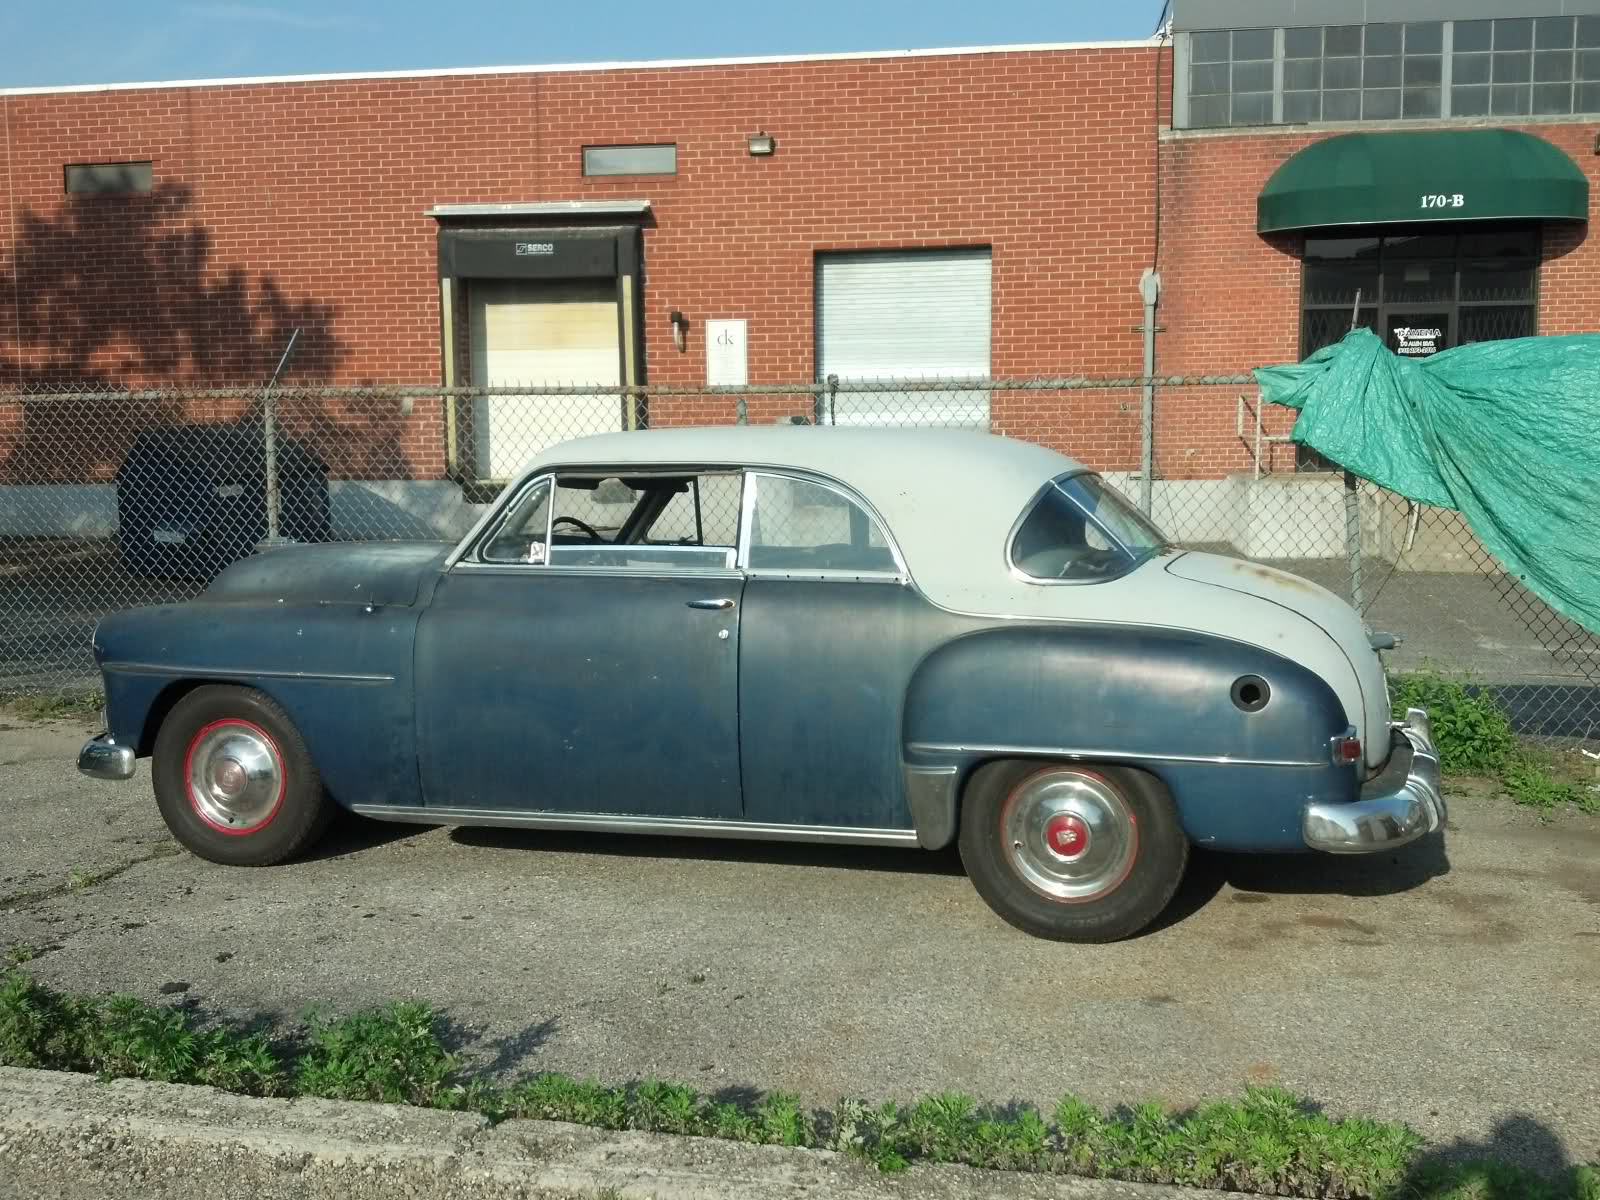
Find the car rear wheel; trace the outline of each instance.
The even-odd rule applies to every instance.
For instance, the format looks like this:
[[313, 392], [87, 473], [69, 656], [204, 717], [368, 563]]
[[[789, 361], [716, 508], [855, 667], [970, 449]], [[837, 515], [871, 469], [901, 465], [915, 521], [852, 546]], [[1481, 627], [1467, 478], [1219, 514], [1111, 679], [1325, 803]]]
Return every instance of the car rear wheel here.
[[963, 863], [977, 891], [1002, 919], [1031, 934], [1060, 941], [1103, 942], [1129, 937], [1148, 925], [1166, 908], [1181, 881], [1188, 857], [1188, 842], [1169, 794], [1159, 780], [1142, 772], [1120, 767], [1029, 761], [1003, 761], [985, 765], [976, 772], [964, 790], [959, 844]]
[[287, 713], [274, 700], [258, 690], [229, 686], [204, 686], [182, 696], [163, 722], [155, 742], [152, 773], [157, 802], [166, 824], [178, 841], [197, 856], [228, 865], [265, 866], [283, 862], [306, 849], [323, 834], [334, 812], [311, 757]]

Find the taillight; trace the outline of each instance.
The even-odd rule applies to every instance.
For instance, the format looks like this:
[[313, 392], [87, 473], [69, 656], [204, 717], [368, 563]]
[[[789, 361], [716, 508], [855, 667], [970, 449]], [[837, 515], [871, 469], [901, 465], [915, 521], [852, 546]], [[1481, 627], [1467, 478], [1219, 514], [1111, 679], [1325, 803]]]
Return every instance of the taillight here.
[[1338, 765], [1351, 765], [1359, 763], [1363, 760], [1363, 749], [1361, 739], [1350, 735], [1342, 735], [1331, 738], [1331, 754], [1334, 763]]

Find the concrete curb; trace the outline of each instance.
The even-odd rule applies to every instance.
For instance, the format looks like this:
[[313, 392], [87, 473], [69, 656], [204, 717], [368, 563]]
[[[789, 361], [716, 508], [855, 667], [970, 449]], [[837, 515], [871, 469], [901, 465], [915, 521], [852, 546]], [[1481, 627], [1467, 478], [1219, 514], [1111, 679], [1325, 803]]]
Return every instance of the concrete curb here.
[[510, 1121], [493, 1127], [483, 1117], [375, 1104], [251, 1099], [208, 1089], [122, 1080], [103, 1083], [89, 1076], [0, 1067], [0, 1200], [194, 1200], [236, 1196], [276, 1200], [443, 1200], [448, 1197], [542, 1200], [603, 1196], [647, 1200], [816, 1200], [876, 1200], [912, 1196], [934, 1200], [1217, 1200], [1238, 1194], [928, 1166], [885, 1177], [841, 1154], [633, 1132], [615, 1133], [550, 1122]]

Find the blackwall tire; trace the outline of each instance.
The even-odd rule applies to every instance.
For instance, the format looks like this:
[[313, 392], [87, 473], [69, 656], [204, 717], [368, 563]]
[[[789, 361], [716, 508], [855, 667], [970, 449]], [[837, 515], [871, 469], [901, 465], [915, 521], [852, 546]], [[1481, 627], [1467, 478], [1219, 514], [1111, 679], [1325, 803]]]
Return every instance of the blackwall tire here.
[[963, 791], [959, 848], [967, 873], [982, 898], [1007, 922], [1037, 937], [1070, 942], [1107, 942], [1129, 937], [1150, 925], [1169, 904], [1182, 879], [1190, 847], [1169, 794], [1158, 779], [1141, 771], [1101, 765], [1012, 760], [987, 764], [974, 773]]
[[159, 810], [175, 838], [195, 855], [225, 865], [266, 866], [281, 863], [307, 850], [325, 831], [335, 811], [307, 748], [287, 713], [262, 691], [234, 686], [203, 686], [181, 697], [159, 729], [153, 753], [152, 776]]

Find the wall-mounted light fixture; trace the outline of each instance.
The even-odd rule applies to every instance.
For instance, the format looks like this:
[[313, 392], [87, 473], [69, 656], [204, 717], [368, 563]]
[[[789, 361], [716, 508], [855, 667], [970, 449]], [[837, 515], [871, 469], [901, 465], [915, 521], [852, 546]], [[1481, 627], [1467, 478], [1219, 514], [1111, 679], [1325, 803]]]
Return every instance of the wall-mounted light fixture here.
[[762, 131], [748, 138], [748, 149], [751, 156], [762, 157], [774, 155], [776, 147], [776, 142], [774, 137]]
[[670, 314], [670, 320], [672, 327], [675, 347], [680, 353], [686, 351], [686, 339], [688, 323], [687, 319], [681, 310], [672, 310]]

